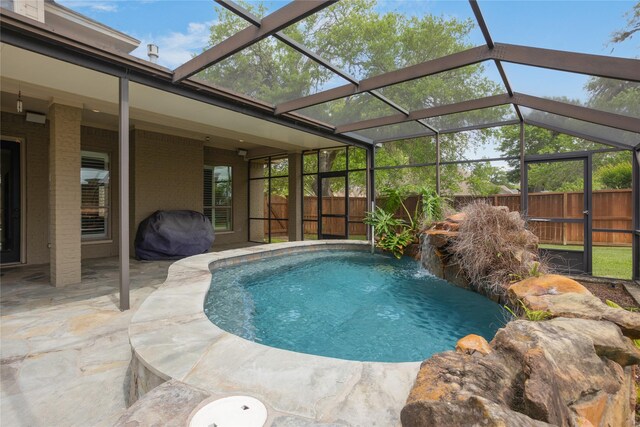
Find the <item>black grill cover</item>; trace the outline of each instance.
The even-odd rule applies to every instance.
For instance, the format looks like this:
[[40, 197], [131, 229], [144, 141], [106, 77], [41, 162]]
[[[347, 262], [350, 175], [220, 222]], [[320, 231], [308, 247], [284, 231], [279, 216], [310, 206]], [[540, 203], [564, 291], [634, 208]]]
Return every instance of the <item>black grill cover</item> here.
[[215, 237], [213, 228], [209, 219], [201, 213], [189, 210], [163, 211], [159, 210], [154, 213], [141, 222], [138, 228], [135, 240], [135, 253], [137, 258], [143, 260], [158, 260], [177, 259], [207, 252], [214, 241]]

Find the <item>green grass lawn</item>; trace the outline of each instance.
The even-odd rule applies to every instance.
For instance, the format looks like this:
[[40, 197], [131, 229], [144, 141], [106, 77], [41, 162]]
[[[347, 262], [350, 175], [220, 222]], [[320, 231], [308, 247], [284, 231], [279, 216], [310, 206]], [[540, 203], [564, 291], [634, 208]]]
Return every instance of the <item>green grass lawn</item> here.
[[[632, 247], [617, 247], [593, 246], [593, 275], [598, 276], [625, 279], [631, 279], [632, 271]], [[547, 249], [573, 250], [583, 251], [583, 247], [581, 246], [540, 244], [540, 247]]]

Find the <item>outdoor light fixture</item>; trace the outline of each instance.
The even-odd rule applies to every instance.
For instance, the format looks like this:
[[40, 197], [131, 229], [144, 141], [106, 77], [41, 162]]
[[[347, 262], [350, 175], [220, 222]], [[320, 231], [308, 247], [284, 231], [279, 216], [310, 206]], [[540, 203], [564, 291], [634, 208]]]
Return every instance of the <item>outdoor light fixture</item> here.
[[19, 92], [16, 105], [16, 109], [18, 113], [22, 113], [23, 111], [23, 102], [21, 98], [21, 91], [19, 91]]
[[237, 152], [238, 155], [244, 157], [248, 154], [248, 151], [243, 149], [238, 149]]
[[45, 124], [46, 122], [46, 115], [44, 114], [39, 113], [35, 112], [31, 112], [27, 111], [26, 114], [25, 120], [29, 122], [41, 124]]

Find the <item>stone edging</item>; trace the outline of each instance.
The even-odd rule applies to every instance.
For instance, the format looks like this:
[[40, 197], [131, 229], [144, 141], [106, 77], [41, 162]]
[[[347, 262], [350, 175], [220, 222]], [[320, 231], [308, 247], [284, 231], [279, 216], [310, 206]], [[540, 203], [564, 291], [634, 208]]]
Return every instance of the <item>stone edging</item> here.
[[419, 368], [420, 362], [398, 363], [364, 362], [350, 361], [287, 351], [258, 344], [221, 330], [204, 315], [203, 304], [212, 279], [211, 268], [228, 265], [285, 254], [312, 250], [341, 249], [369, 249], [369, 242], [339, 241], [322, 241], [288, 242], [193, 256], [171, 264], [165, 283], [146, 299], [133, 317], [129, 329], [130, 342], [133, 350], [131, 400], [135, 400], [165, 381], [177, 380], [215, 395], [246, 394], [256, 397], [268, 406], [271, 418], [279, 416], [291, 416], [326, 422], [344, 422], [355, 425], [365, 425], [374, 422], [384, 425], [399, 425], [399, 415]]

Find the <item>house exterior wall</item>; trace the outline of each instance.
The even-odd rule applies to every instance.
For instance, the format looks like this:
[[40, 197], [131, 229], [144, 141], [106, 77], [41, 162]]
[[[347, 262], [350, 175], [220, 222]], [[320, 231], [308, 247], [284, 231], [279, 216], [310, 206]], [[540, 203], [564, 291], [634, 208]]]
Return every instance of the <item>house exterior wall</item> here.
[[[48, 217], [49, 213], [49, 120], [43, 125], [25, 121], [24, 115], [2, 112], [0, 118], [2, 125], [2, 137], [20, 139], [24, 145], [24, 154], [26, 158], [23, 164], [25, 169], [23, 174], [25, 206], [24, 219], [22, 225], [24, 229], [26, 254], [25, 264], [42, 264], [50, 262], [50, 251], [48, 247], [50, 242]], [[81, 126], [81, 150], [109, 152], [111, 181], [110, 198], [111, 215], [109, 224], [110, 234], [109, 238], [96, 242], [82, 242], [81, 255], [83, 259], [116, 256], [118, 252], [118, 179], [119, 175], [118, 162], [118, 134], [114, 131]]]
[[226, 244], [246, 242], [248, 238], [248, 233], [247, 229], [248, 221], [248, 161], [246, 161], [234, 151], [208, 147], [204, 147], [204, 165], [211, 166], [232, 166], [232, 189], [233, 231], [229, 232], [217, 232], [215, 238], [214, 247], [219, 244]]
[[[188, 209], [203, 212], [203, 165], [215, 166], [222, 165], [231, 166], [233, 171], [233, 231], [217, 233], [214, 245], [246, 242], [248, 238], [248, 162], [231, 150], [205, 147], [202, 141], [135, 129], [130, 134], [131, 147], [130, 222], [132, 247], [138, 224], [145, 218], [157, 210]], [[26, 251], [25, 261], [28, 265], [50, 263], [49, 192], [50, 149], [51, 123], [48, 119], [45, 125], [26, 122], [24, 115], [2, 112], [0, 117], [2, 124], [1, 135], [5, 138], [18, 139], [24, 143], [24, 187], [25, 208], [23, 226], [25, 238], [23, 245]], [[80, 247], [81, 259], [118, 256], [119, 168], [118, 135], [116, 131], [81, 125], [79, 132], [81, 150], [109, 153], [110, 173], [110, 188], [108, 237], [97, 241], [82, 241]], [[65, 115], [57, 114], [58, 125], [78, 128], [78, 117], [67, 120]], [[68, 230], [64, 233], [75, 233], [72, 240], [76, 240], [81, 228]], [[80, 179], [78, 170], [77, 178], [67, 185], [77, 185], [79, 194]], [[80, 216], [79, 206], [76, 216]]]
[[49, 262], [49, 251], [48, 247], [49, 239], [48, 215], [49, 209], [48, 191], [49, 187], [49, 154], [48, 150], [49, 142], [49, 120], [45, 125], [26, 122], [24, 115], [2, 112], [0, 116], [1, 122], [1, 132], [3, 137], [20, 139], [24, 145], [24, 154], [26, 158], [23, 162], [24, 171], [22, 176], [25, 180], [23, 187], [24, 191], [21, 197], [25, 198], [22, 227], [25, 227], [25, 240], [23, 244], [26, 249], [26, 257], [25, 262], [31, 264], [41, 264]]
[[[202, 212], [203, 208], [203, 159], [204, 149], [202, 141], [172, 136], [144, 130], [134, 130], [131, 145], [132, 154], [131, 161], [133, 168], [131, 172], [131, 184], [133, 197], [130, 202], [130, 208], [133, 212], [133, 220], [130, 224], [132, 238], [134, 237], [140, 222], [158, 210], [191, 210]], [[133, 254], [133, 238], [131, 244]]]

